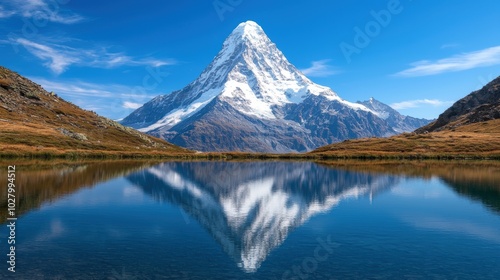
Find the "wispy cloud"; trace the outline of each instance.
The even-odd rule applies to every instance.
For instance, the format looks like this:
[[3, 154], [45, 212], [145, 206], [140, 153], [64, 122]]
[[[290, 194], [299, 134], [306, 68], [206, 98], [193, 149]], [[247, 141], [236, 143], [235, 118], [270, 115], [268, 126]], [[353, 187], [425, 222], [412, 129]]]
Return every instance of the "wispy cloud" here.
[[134, 109], [134, 110], [139, 108], [144, 104], [132, 102], [126, 101], [124, 102], [123, 103], [123, 108], [128, 109]]
[[323, 59], [325, 60], [314, 61], [311, 63], [311, 67], [299, 70], [307, 76], [314, 77], [322, 77], [331, 76], [339, 73], [340, 72], [328, 64], [330, 61], [329, 59]]
[[500, 231], [496, 228], [492, 227], [488, 225], [480, 224], [475, 221], [471, 222], [466, 220], [453, 220], [441, 218], [429, 217], [412, 217], [411, 220], [407, 218], [403, 219], [409, 221], [407, 222], [419, 228], [443, 231], [448, 232], [452, 232], [456, 234], [461, 234], [466, 235], [491, 242], [493, 243], [500, 244]]
[[120, 92], [128, 87], [117, 85], [112, 85], [104, 86], [100, 85], [76, 81], [66, 82], [60, 82], [50, 81], [43, 78], [31, 77], [29, 79], [41, 85], [45, 90], [50, 91], [68, 96], [75, 97], [113, 97], [114, 92]]
[[164, 60], [149, 58], [144, 58], [140, 59], [129, 56], [123, 53], [116, 53], [110, 52], [105, 48], [94, 48], [88, 49], [76, 48], [56, 43], [40, 42], [35, 42], [21, 37], [16, 39], [12, 39], [14, 44], [22, 45], [26, 50], [39, 59], [43, 61], [45, 66], [52, 70], [55, 74], [60, 74], [67, 70], [67, 68], [73, 65], [80, 66], [84, 66], [98, 68], [113, 68], [123, 66], [145, 66], [158, 67], [166, 65], [172, 65], [176, 63], [175, 60], [170, 59]]
[[473, 52], [465, 53], [448, 58], [441, 59], [436, 61], [431, 61], [425, 60], [416, 62], [411, 64], [412, 67], [403, 71], [396, 73], [395, 76], [409, 77], [433, 75], [449, 72], [460, 71], [481, 67], [496, 65], [500, 64], [500, 46], [493, 47]]
[[62, 80], [56, 81], [38, 77], [27, 77], [31, 80], [39, 84], [48, 91], [53, 91], [64, 99], [70, 101], [84, 109], [95, 111], [104, 116], [115, 119], [123, 117], [127, 115], [133, 110], [138, 108], [155, 97], [165, 93], [158, 93], [152, 92], [144, 93], [146, 92], [134, 86], [130, 86], [118, 84], [105, 84], [107, 85], [86, 82], [77, 80]]
[[0, 19], [5, 18], [7, 18], [12, 16], [16, 13], [13, 11], [5, 10], [5, 8], [1, 6], [0, 7]]
[[44, 65], [50, 68], [54, 73], [59, 74], [65, 71], [68, 66], [72, 64], [77, 63], [81, 61], [81, 57], [78, 56], [78, 52], [73, 49], [57, 45], [58, 49], [50, 46], [37, 43], [23, 38], [18, 38], [20, 39], [16, 39], [15, 43], [20, 44], [26, 48], [29, 52], [38, 58], [45, 62]]
[[443, 101], [435, 99], [421, 99], [417, 100], [413, 100], [405, 101], [394, 103], [390, 105], [393, 109], [398, 110], [413, 108], [416, 108], [426, 106], [435, 106], [433, 107], [448, 106], [454, 103], [452, 102], [454, 101]]
[[113, 84], [107, 84], [105, 85], [85, 82], [76, 80], [66, 81], [55, 81], [37, 77], [29, 77], [29, 79], [39, 84], [48, 91], [54, 91], [55, 93], [62, 94], [73, 97], [91, 97], [114, 98], [132, 100], [139, 102], [147, 101], [162, 93], [152, 93], [144, 94], [140, 92], [134, 87], [125, 85]]
[[11, 1], [4, 4], [6, 5], [0, 8], [0, 18], [5, 18], [13, 16], [20, 16], [26, 18], [35, 18], [38, 22], [42, 20], [64, 24], [73, 24], [81, 21], [85, 19], [84, 17], [64, 8], [60, 2], [63, 1], [35, 0], [27, 0], [23, 1]]

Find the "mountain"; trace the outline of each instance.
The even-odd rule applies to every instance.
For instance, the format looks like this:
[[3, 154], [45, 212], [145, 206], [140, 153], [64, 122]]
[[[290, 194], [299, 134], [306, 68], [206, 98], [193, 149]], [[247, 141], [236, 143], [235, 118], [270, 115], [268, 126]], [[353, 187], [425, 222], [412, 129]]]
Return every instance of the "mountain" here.
[[61, 155], [78, 153], [100, 155], [109, 154], [122, 155], [126, 154], [135, 155], [153, 153], [169, 154], [174, 153], [191, 153], [190, 151], [175, 146], [162, 140], [136, 131], [111, 120], [99, 116], [93, 112], [84, 110], [62, 99], [52, 92], [47, 92], [39, 85], [4, 67], [0, 67], [0, 156], [39, 155]]
[[166, 95], [156, 97], [129, 115], [121, 123], [147, 133], [167, 140], [181, 146], [203, 151], [223, 151], [234, 150], [260, 152], [304, 152], [330, 143], [352, 138], [377, 136], [382, 137], [398, 133], [384, 120], [379, 113], [361, 104], [349, 102], [341, 98], [329, 88], [315, 84], [305, 76], [285, 58], [283, 54], [255, 22], [249, 21], [237, 26], [223, 44], [222, 49], [198, 78], [184, 88]]
[[370, 100], [361, 102], [358, 101], [358, 103], [363, 105], [377, 113], [382, 118], [398, 133], [411, 132], [417, 129], [430, 123], [432, 120], [410, 117], [412, 116], [405, 116], [401, 114], [390, 106], [383, 103], [371, 97]]
[[419, 133], [438, 131], [454, 129], [460, 126], [497, 119], [500, 119], [500, 78], [499, 76], [481, 89], [473, 92], [455, 103], [451, 107], [441, 114], [437, 120], [428, 125], [416, 131]]

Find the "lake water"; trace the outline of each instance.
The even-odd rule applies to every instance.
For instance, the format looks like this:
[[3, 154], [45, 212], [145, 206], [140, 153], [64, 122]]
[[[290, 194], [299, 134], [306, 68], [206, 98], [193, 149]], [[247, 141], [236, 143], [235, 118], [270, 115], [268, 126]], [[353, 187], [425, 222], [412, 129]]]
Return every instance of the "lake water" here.
[[[500, 279], [500, 168], [498, 164], [438, 163], [396, 164], [348, 163], [319, 164], [307, 162], [168, 162], [160, 164], [103, 162], [96, 164], [79, 164], [17, 168], [16, 273], [8, 272], [6, 239], [8, 235], [6, 183], [0, 187], [2, 222], [0, 246], [2, 279], [13, 279]], [[7, 176], [6, 167], [2, 167], [0, 177], [5, 183]]]

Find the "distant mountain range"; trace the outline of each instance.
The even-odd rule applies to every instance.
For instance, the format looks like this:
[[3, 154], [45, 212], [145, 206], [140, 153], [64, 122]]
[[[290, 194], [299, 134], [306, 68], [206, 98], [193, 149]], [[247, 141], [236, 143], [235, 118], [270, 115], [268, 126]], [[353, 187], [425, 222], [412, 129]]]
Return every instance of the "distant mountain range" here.
[[39, 85], [4, 67], [0, 67], [0, 156], [22, 156], [35, 155], [48, 157], [66, 154], [71, 156], [92, 154], [100, 156], [118, 154], [122, 155], [147, 154], [192, 153], [191, 151], [175, 146], [163, 140], [142, 133], [100, 116], [93, 112], [84, 110], [62, 99], [52, 92], [47, 92]]
[[289, 62], [282, 53], [255, 22], [249, 21], [240, 24], [225, 41], [221, 50], [211, 63], [197, 79], [181, 90], [155, 98], [125, 118], [121, 123], [183, 147], [203, 151], [230, 151], [275, 152], [280, 153], [309, 151], [318, 147], [343, 140], [364, 137], [384, 137], [407, 131], [412, 131], [430, 122], [429, 120], [419, 119], [403, 116], [388, 106], [374, 99], [364, 102], [352, 103], [341, 98], [329, 88], [314, 83]]
[[425, 125], [429, 124], [430, 120], [426, 119], [416, 118], [409, 116], [405, 116], [401, 114], [397, 111], [391, 107], [371, 97], [369, 101], [357, 102], [364, 105], [368, 108], [378, 113], [378, 116], [385, 120], [390, 127], [397, 133], [410, 132]]
[[500, 159], [500, 76], [479, 90], [475, 91], [458, 101], [440, 115], [438, 119], [429, 124], [418, 129], [413, 133], [407, 133], [387, 138], [369, 138], [342, 142], [329, 145], [314, 150], [311, 154], [320, 154], [324, 156], [353, 156], [416, 157], [439, 158], [453, 157], [468, 158], [478, 157], [483, 158]]

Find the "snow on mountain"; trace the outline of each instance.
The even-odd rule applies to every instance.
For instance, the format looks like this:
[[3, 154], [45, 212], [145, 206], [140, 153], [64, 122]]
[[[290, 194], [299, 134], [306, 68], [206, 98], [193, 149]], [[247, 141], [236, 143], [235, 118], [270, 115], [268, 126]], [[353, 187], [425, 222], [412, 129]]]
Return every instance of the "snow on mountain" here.
[[[370, 136], [386, 136], [396, 133], [390, 126], [384, 123], [384, 115], [379, 111], [359, 103], [352, 103], [341, 98], [330, 88], [315, 84], [290, 63], [257, 23], [250, 21], [239, 24], [224, 42], [221, 50], [198, 78], [181, 90], [153, 99], [124, 119], [121, 123], [189, 148], [207, 151], [235, 150], [273, 152], [307, 151], [326, 144], [351, 138]], [[322, 107], [322, 110], [311, 110], [310, 106]], [[316, 115], [305, 115], [305, 110]], [[321, 129], [321, 133], [310, 129]]]

